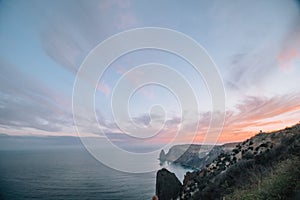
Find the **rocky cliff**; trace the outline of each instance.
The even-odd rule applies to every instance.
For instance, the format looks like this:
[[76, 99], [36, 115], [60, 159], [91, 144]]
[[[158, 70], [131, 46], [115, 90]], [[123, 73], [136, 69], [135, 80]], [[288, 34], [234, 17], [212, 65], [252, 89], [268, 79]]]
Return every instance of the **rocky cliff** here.
[[164, 150], [161, 151], [159, 158], [160, 161], [163, 162], [167, 161], [176, 164], [178, 164], [184, 167], [195, 169], [201, 169], [208, 164], [209, 164], [221, 154], [232, 150], [237, 143], [229, 143], [231, 144], [213, 146], [211, 145], [202, 145], [198, 144], [184, 145], [176, 145], [170, 148], [170, 149], [166, 155]]
[[[294, 126], [270, 133], [260, 133], [253, 137], [238, 144], [230, 151], [222, 152], [206, 166], [200, 169], [186, 174], [181, 188], [176, 191], [182, 191], [175, 199], [243, 199], [248, 192], [255, 196], [255, 199], [265, 199], [269, 196], [273, 196], [275, 199], [279, 197], [282, 199], [290, 199], [297, 190], [300, 190], [300, 171], [299, 167], [300, 161], [300, 123]], [[198, 165], [203, 166], [200, 160]]]
[[181, 183], [175, 175], [175, 174], [168, 171], [167, 169], [163, 168], [157, 172], [156, 185], [156, 194], [159, 200], [167, 200], [176, 199], [178, 195], [182, 192], [182, 185]]

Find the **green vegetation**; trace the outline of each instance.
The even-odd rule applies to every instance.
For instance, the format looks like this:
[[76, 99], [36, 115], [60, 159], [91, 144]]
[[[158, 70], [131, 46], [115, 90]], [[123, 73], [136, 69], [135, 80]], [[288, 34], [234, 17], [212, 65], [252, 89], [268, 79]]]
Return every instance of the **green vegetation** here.
[[264, 177], [260, 175], [253, 174], [250, 184], [247, 185], [240, 189], [235, 190], [234, 192], [226, 196], [225, 199], [240, 200], [254, 200], [252, 199], [260, 200], [283, 199], [291, 199], [300, 185], [300, 161], [299, 157], [293, 157], [278, 163], [277, 166], [270, 170], [270, 172]]
[[[227, 157], [231, 155], [222, 155], [218, 157], [215, 162], [217, 167], [210, 169], [203, 169], [202, 171], [190, 173], [189, 179], [184, 186], [184, 199], [193, 199], [197, 200], [201, 199], [210, 200], [220, 199], [224, 200], [252, 200], [295, 199], [300, 199], [296, 194], [300, 195], [300, 126], [297, 125], [291, 128], [266, 134], [260, 134], [252, 138], [249, 142], [253, 141], [252, 146], [259, 146], [265, 150], [260, 153], [254, 153], [253, 149], [249, 149], [248, 141], [243, 142], [241, 145], [237, 145], [237, 150], [242, 151], [246, 151], [242, 155], [242, 159], [236, 162], [232, 162], [226, 170]], [[195, 191], [192, 196], [190, 191]], [[196, 192], [193, 188], [197, 188]]]

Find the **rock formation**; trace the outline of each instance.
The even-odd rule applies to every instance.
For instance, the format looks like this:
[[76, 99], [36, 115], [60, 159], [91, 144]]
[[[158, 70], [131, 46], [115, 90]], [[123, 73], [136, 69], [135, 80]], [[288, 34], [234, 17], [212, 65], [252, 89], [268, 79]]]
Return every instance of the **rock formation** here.
[[176, 164], [178, 164], [184, 167], [194, 169], [201, 169], [212, 162], [214, 160], [222, 153], [228, 152], [232, 150], [235, 146], [238, 143], [228, 143], [230, 144], [211, 146], [213, 145], [202, 145], [198, 144], [184, 145], [176, 145], [172, 146], [166, 155], [163, 149], [160, 153], [159, 159], [162, 163], [163, 162], [167, 161]]
[[166, 161], [166, 155], [164, 151], [165, 150], [161, 150], [159, 157], [159, 160], [162, 162]]
[[[296, 158], [300, 161], [300, 124], [270, 133], [261, 132], [255, 136], [236, 145], [221, 145], [229, 149], [228, 151], [215, 151], [217, 156], [206, 165], [200, 169], [193, 172], [188, 172], [185, 176], [182, 186], [174, 174], [169, 172], [165, 169], [159, 171], [157, 175], [157, 180], [156, 189], [159, 200], [170, 199], [221, 199], [237, 188], [246, 187], [252, 179], [252, 176], [263, 177], [282, 161], [292, 160]], [[193, 165], [203, 166], [201, 159], [201, 155], [194, 151], [195, 148], [188, 150], [179, 161], [183, 163], [193, 160]], [[290, 195], [291, 191], [283, 191], [283, 195]], [[293, 177], [300, 183], [300, 171], [299, 178]], [[210, 158], [207, 153], [203, 158]], [[174, 196], [174, 195], [180, 191], [180, 195]]]
[[159, 200], [167, 200], [176, 199], [177, 196], [181, 193], [182, 185], [181, 183], [175, 175], [175, 174], [168, 171], [167, 169], [163, 168], [157, 172], [156, 183], [156, 195], [157, 195]]

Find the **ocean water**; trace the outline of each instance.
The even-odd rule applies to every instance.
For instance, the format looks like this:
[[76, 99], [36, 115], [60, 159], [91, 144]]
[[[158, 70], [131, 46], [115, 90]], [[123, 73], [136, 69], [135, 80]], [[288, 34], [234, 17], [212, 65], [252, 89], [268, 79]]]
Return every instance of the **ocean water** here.
[[[119, 199], [126, 200], [136, 200], [151, 199], [155, 191], [156, 172], [140, 174], [136, 174], [120, 172], [107, 167], [92, 157], [78, 141], [68, 141], [71, 139], [64, 139], [50, 138], [42, 139], [30, 138], [0, 137], [0, 200], [34, 199], [47, 200], [53, 199], [76, 200], [90, 199], [107, 200], [115, 200]], [[182, 180], [184, 175], [187, 170], [179, 166], [171, 165], [164, 166], [172, 171]], [[156, 165], [158, 170], [161, 167], [158, 160], [157, 163], [135, 163], [141, 165]]]

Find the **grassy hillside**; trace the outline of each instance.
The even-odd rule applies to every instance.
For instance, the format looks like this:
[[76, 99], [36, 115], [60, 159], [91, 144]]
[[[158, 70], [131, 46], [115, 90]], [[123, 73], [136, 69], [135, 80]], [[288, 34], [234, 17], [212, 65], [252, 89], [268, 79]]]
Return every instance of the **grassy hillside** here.
[[249, 183], [245, 186], [241, 188], [236, 189], [230, 194], [224, 197], [226, 199], [239, 200], [251, 200], [255, 199], [257, 200], [280, 199], [292, 199], [300, 188], [300, 170], [299, 165], [300, 167], [300, 161], [299, 157], [292, 157], [285, 160], [281, 161], [276, 165], [268, 170], [267, 174], [263, 176], [259, 173], [253, 173], [251, 178], [249, 179]]
[[204, 169], [187, 174], [184, 181], [183, 191], [181, 195], [181, 199], [294, 199], [299, 190], [300, 178], [300, 126], [299, 124], [292, 127], [270, 133], [261, 133], [237, 145], [231, 152], [221, 155], [210, 164], [205, 167]]

